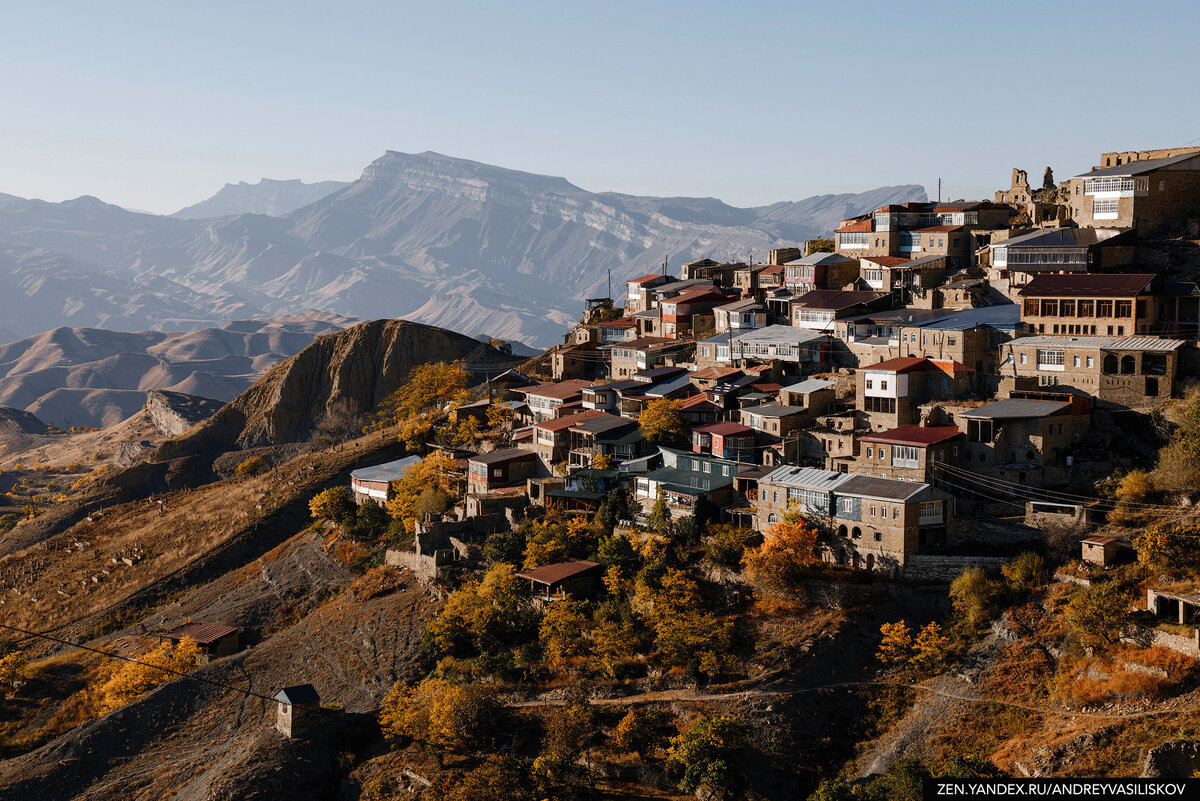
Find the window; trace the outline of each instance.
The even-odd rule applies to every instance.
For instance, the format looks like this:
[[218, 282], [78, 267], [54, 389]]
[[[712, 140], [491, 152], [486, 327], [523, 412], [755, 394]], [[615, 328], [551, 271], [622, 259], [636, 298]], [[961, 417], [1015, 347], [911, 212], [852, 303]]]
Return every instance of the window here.
[[870, 242], [870, 235], [866, 232], [845, 232], [838, 234], [839, 242], [842, 247], [849, 247], [864, 248], [869, 246]]
[[898, 519], [900, 510], [899, 507], [893, 507], [892, 514], [892, 519]]
[[1118, 217], [1119, 205], [1119, 200], [1116, 198], [1095, 198], [1093, 201], [1093, 217], [1099, 219], [1115, 219]]
[[1123, 301], [1116, 301], [1115, 306], [1115, 317], [1122, 318], [1127, 318], [1132, 316], [1132, 302], [1127, 300]]
[[772, 524], [778, 522], [778, 518], [776, 514], [772, 512], [768, 517], [768, 522]]
[[1160, 180], [1158, 184], [1158, 191], [1161, 192], [1165, 192], [1165, 184], [1166, 184], [1165, 180]]
[[504, 472], [502, 468], [493, 468], [492, 473], [492, 478], [498, 478], [503, 477]]
[[764, 489], [761, 493], [762, 497], [761, 498], [762, 501], [766, 501], [768, 498], [768, 491]]
[[1034, 317], [1039, 316], [1040, 310], [1040, 302], [1035, 299], [1026, 299], [1023, 304], [1023, 312], [1026, 317]]
[[1081, 360], [1080, 356], [1076, 355], [1077, 356], [1073, 356], [1073, 367], [1077, 368], [1081, 366]]
[[1019, 362], [1023, 365], [1027, 363], [1027, 353], [1020, 353], [1019, 358]]
[[866, 450], [866, 455], [869, 459], [873, 457], [873, 447], [869, 446], [868, 446]]
[[1092, 300], [1080, 300], [1078, 303], [1078, 316], [1083, 317], [1091, 317], [1095, 316], [1095, 302]]
[[916, 446], [898, 445], [892, 447], [892, 466], [915, 468], [919, 466], [919, 450]]
[[885, 505], [881, 505], [881, 517], [886, 519], [888, 516], [888, 507]]
[[866, 390], [867, 389], [872, 389], [873, 387], [873, 380], [871, 379], [867, 379], [865, 383]]
[[1086, 365], [1089, 369], [1094, 367], [1094, 357], [1088, 356], [1086, 359]]
[[874, 532], [874, 541], [877, 542], [881, 542], [882, 538], [882, 536], [880, 532]]
[[885, 380], [881, 380], [880, 383], [880, 389], [884, 391], [886, 391], [888, 387], [888, 382]]
[[876, 517], [876, 508], [874, 505], [870, 506], [870, 516], [872, 517]]
[[779, 495], [778, 491], [774, 491], [773, 494], [773, 502], [778, 503], [779, 499]]
[[1106, 177], [1088, 179], [1084, 180], [1084, 190], [1086, 194], [1095, 194], [1103, 192], [1134, 192], [1134, 180], [1130, 177]]
[[1037, 364], [1037, 369], [1042, 370], [1062, 370], [1065, 366], [1065, 352], [1061, 349], [1042, 349], [1040, 348], [1036, 350]]
[[839, 514], [844, 515], [851, 515], [854, 511], [854, 504], [852, 498], [840, 498], [838, 504]]

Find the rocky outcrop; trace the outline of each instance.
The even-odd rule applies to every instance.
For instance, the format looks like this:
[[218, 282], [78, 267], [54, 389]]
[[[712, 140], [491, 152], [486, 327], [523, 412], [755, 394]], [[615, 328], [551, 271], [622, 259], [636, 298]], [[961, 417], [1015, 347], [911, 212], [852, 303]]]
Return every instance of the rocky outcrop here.
[[6, 432], [20, 434], [46, 434], [47, 424], [34, 415], [22, 410], [7, 406], [0, 406], [0, 432]]
[[168, 437], [178, 436], [188, 429], [212, 416], [224, 405], [221, 401], [194, 395], [164, 390], [150, 390], [146, 397], [146, 410], [151, 421], [159, 432]]
[[511, 364], [513, 358], [471, 338], [450, 331], [403, 320], [378, 320], [319, 338], [297, 355], [275, 366], [256, 384], [220, 409], [209, 419], [176, 438], [161, 444], [150, 460], [156, 462], [201, 455], [213, 457], [228, 451], [307, 441], [322, 423], [334, 417], [356, 417], [370, 412], [406, 378], [412, 367], [429, 362], [469, 358], [472, 365]]
[[1147, 753], [1143, 767], [1142, 778], [1185, 778], [1193, 776], [1200, 763], [1200, 743], [1192, 741], [1169, 741], [1152, 748]]

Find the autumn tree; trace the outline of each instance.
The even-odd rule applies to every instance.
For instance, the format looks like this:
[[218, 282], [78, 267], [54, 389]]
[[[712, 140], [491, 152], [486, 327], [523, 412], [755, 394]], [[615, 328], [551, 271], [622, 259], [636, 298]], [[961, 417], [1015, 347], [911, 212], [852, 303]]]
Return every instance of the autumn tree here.
[[644, 761], [651, 757], [655, 751], [666, 747], [669, 742], [669, 736], [676, 731], [674, 724], [674, 716], [665, 710], [636, 708], [630, 710], [619, 722], [613, 731], [611, 743], [615, 750], [626, 752], [634, 752]]
[[1066, 607], [1064, 617], [1080, 641], [1088, 645], [1103, 647], [1113, 645], [1119, 641], [1124, 625], [1128, 601], [1121, 587], [1113, 582], [1093, 583], [1093, 584], [1076, 592]]
[[707, 535], [704, 542], [706, 556], [714, 563], [730, 567], [735, 567], [741, 564], [749, 532], [747, 529], [730, 524], [709, 524], [707, 531]]
[[543, 617], [539, 629], [539, 637], [546, 660], [552, 669], [561, 671], [568, 667], [572, 659], [586, 655], [588, 650], [588, 643], [584, 635], [590, 621], [584, 613], [583, 604], [568, 598], [549, 605]]
[[378, 429], [402, 423], [424, 413], [468, 402], [472, 399], [467, 389], [472, 378], [461, 362], [434, 362], [417, 366], [411, 369], [404, 383], [381, 402], [368, 428]]
[[161, 684], [198, 666], [200, 662], [201, 652], [195, 640], [190, 637], [184, 637], [173, 646], [168, 641], [139, 656], [137, 662], [126, 663], [117, 669], [99, 688], [101, 714], [105, 714], [135, 700]]
[[311, 516], [316, 520], [328, 520], [336, 522], [342, 522], [356, 512], [355, 505], [351, 499], [348, 490], [343, 486], [338, 486], [323, 491], [317, 494], [310, 500], [309, 505]]
[[648, 441], [656, 445], [677, 446], [682, 445], [688, 436], [689, 430], [680, 410], [681, 401], [664, 398], [657, 398], [648, 402], [642, 411], [638, 421], [641, 432]]
[[386, 509], [393, 518], [403, 522], [408, 531], [413, 531], [417, 518], [417, 500], [426, 489], [434, 489], [452, 498], [459, 497], [462, 478], [454, 460], [448, 454], [436, 452], [425, 457], [409, 469], [402, 478], [392, 483], [392, 496], [387, 502]]
[[740, 753], [747, 745], [745, 724], [737, 718], [722, 715], [718, 716], [702, 716], [684, 733], [672, 738], [667, 760], [668, 769], [679, 777], [679, 789], [689, 793], [705, 786], [713, 799], [732, 799], [741, 796], [745, 783], [744, 776], [738, 766], [741, 762]]
[[1012, 560], [1001, 567], [1002, 574], [1008, 583], [1015, 591], [1025, 593], [1030, 592], [1046, 584], [1050, 577], [1050, 571], [1042, 557], [1035, 553], [1027, 551], [1020, 554]]
[[949, 594], [954, 608], [969, 629], [974, 630], [987, 621], [995, 614], [996, 608], [1002, 589], [998, 582], [989, 580], [983, 568], [975, 566], [966, 568], [950, 585]]
[[251, 456], [236, 466], [234, 473], [237, 478], [248, 478], [259, 475], [269, 469], [268, 463], [260, 456]]
[[424, 636], [426, 649], [435, 658], [450, 656], [478, 660], [484, 672], [490, 672], [493, 667], [502, 666], [510, 655], [513, 647], [529, 640], [537, 631], [527, 582], [517, 577], [512, 565], [501, 562], [490, 567], [481, 579], [469, 581], [450, 595], [440, 615], [426, 626]]
[[594, 456], [591, 461], [590, 468], [598, 470], [607, 470], [612, 468], [612, 457], [608, 454], [601, 453]]
[[1177, 427], [1173, 433], [1171, 441], [1160, 451], [1158, 461], [1151, 475], [1155, 486], [1163, 490], [1193, 494], [1200, 488], [1200, 388], [1192, 388], [1171, 411], [1171, 416]]
[[714, 676], [728, 670], [733, 666], [734, 634], [732, 624], [720, 620], [713, 614], [703, 609], [700, 589], [696, 582], [682, 570], [667, 569], [661, 581], [661, 587], [646, 600], [638, 599], [646, 608], [644, 616], [654, 632], [654, 643], [658, 658], [664, 665], [687, 668], [690, 672]]
[[473, 416], [465, 416], [459, 422], [454, 434], [454, 443], [466, 447], [473, 446], [480, 433], [480, 428], [478, 419]]
[[911, 662], [919, 671], [931, 671], [940, 668], [946, 661], [951, 652], [952, 642], [943, 632], [941, 626], [935, 620], [920, 629], [914, 641]]
[[760, 547], [745, 549], [743, 565], [748, 576], [756, 587], [773, 597], [785, 597], [791, 595], [803, 579], [806, 569], [817, 563], [818, 531], [796, 510], [789, 510], [782, 520], [770, 526]]
[[504, 429], [511, 425], [514, 415], [513, 409], [497, 403], [493, 403], [488, 407], [487, 416], [487, 424], [490, 429]]
[[555, 710], [547, 724], [541, 755], [534, 762], [533, 770], [550, 797], [560, 797], [564, 794], [556, 790], [560, 787], [572, 788], [583, 784], [591, 788], [594, 784], [594, 774], [591, 757], [592, 742], [599, 732], [598, 714], [590, 699], [590, 687], [583, 681], [569, 687], [563, 706]]
[[1161, 521], [1142, 529], [1141, 533], [1133, 539], [1133, 545], [1140, 563], [1157, 570], [1194, 569], [1200, 561], [1198, 554], [1200, 543], [1200, 526], [1181, 521], [1174, 521]]
[[6, 685], [11, 693], [18, 683], [25, 678], [28, 670], [28, 662], [23, 652], [19, 650], [14, 650], [0, 657], [0, 685]]
[[448, 777], [449, 786], [443, 789], [436, 783], [424, 793], [436, 801], [478, 801], [483, 798], [489, 801], [536, 801], [540, 797], [534, 792], [526, 761], [511, 754], [489, 756], [483, 763], [460, 775], [440, 774]]
[[422, 742], [440, 757], [447, 752], [470, 753], [485, 749], [493, 743], [507, 717], [505, 709], [494, 688], [478, 685], [459, 686], [440, 678], [429, 678], [412, 687], [397, 683], [385, 698], [379, 713], [380, 726], [387, 738], [403, 737]]
[[903, 619], [896, 622], [882, 624], [881, 629], [882, 638], [876, 656], [879, 661], [885, 664], [898, 664], [907, 662], [911, 658], [913, 651], [913, 639], [911, 629]]

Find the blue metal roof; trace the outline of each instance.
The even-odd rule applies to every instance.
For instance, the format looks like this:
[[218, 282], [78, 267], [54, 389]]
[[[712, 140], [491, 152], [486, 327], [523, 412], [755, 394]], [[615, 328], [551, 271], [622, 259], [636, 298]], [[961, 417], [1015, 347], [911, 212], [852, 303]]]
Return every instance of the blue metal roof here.
[[422, 459], [418, 456], [409, 456], [401, 459], [352, 471], [351, 475], [352, 479], [363, 481], [394, 481], [403, 478], [410, 468]]

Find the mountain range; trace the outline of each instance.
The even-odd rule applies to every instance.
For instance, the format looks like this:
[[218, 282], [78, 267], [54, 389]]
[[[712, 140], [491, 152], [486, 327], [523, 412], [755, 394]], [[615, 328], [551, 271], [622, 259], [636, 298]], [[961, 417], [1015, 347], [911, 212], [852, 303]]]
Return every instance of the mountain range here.
[[302, 351], [318, 336], [350, 327], [359, 321], [316, 311], [283, 318], [235, 321], [221, 327], [185, 332], [144, 331], [131, 333], [90, 328], [59, 328], [0, 347], [0, 406], [14, 419], [17, 408], [64, 429], [73, 426], [97, 427], [114, 425], [140, 410], [146, 402], [148, 390], [170, 390], [224, 402], [235, 398], [277, 363]]
[[291, 180], [262, 179], [257, 185], [241, 181], [237, 184], [227, 184], [212, 197], [176, 212], [171, 216], [182, 219], [200, 219], [249, 213], [276, 217], [285, 215], [297, 209], [310, 204], [348, 185], [347, 182], [330, 181], [305, 183], [297, 179]]
[[[883, 204], [925, 199], [924, 189], [915, 185], [885, 187], [858, 194], [826, 195], [756, 208], [737, 208], [712, 198], [664, 198], [589, 192], [559, 178], [516, 171], [432, 153], [406, 154], [390, 151], [366, 167], [360, 178], [295, 209], [283, 211], [330, 187], [273, 181], [227, 187], [212, 198], [168, 217], [131, 212], [88, 196], [56, 204], [0, 194], [0, 339], [18, 339], [57, 326], [136, 330], [194, 330], [238, 319], [285, 315], [312, 308], [362, 318], [403, 318], [539, 346], [551, 345], [580, 313], [582, 298], [606, 294], [609, 273], [615, 285], [633, 276], [703, 256], [744, 259], [830, 231], [839, 219]], [[194, 213], [223, 215], [190, 219]]]

